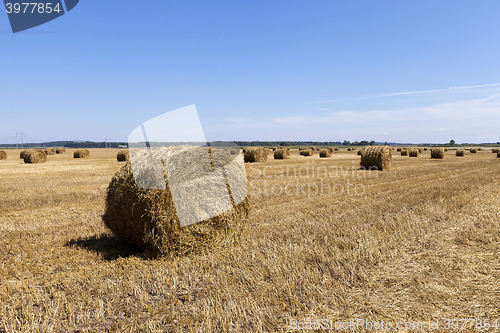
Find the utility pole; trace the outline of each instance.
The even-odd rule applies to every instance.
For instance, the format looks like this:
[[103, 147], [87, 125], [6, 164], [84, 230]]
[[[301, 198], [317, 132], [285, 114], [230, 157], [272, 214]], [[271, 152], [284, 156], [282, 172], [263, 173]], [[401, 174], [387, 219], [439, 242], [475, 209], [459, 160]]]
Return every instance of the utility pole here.
[[16, 132], [16, 149], [18, 150], [19, 149], [18, 146], [18, 132]]
[[22, 131], [21, 133], [21, 137], [22, 145], [22, 149], [24, 149], [24, 135]]

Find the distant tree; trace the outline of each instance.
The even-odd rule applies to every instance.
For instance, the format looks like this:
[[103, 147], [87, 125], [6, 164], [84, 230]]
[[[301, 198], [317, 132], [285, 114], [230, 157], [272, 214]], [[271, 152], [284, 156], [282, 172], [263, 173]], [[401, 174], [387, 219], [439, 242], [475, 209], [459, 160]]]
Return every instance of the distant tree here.
[[347, 146], [351, 144], [350, 141], [344, 140], [343, 143], [344, 146]]
[[365, 146], [369, 145], [369, 142], [365, 140], [361, 141], [360, 144], [361, 146]]
[[372, 146], [376, 145], [376, 142], [372, 140], [373, 141], [370, 141], [369, 145]]
[[450, 140], [450, 145], [453, 145], [451, 146], [455, 145], [455, 140]]

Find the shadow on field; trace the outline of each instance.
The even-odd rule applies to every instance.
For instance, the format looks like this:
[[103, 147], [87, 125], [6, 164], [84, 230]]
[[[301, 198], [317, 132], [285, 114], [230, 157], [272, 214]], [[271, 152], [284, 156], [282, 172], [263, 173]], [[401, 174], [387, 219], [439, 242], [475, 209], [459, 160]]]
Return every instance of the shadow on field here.
[[110, 261], [120, 258], [126, 258], [130, 256], [134, 256], [146, 259], [149, 257], [140, 247], [124, 242], [115, 236], [103, 234], [84, 238], [73, 239], [67, 242], [65, 246], [73, 247], [77, 247], [98, 253], [106, 260]]

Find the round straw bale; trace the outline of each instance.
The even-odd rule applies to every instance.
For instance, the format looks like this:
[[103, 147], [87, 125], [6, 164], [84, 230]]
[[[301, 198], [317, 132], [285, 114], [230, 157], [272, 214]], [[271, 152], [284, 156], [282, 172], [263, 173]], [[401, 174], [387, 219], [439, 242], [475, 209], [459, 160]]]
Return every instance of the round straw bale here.
[[53, 148], [48, 148], [44, 150], [45, 154], [48, 155], [54, 155], [56, 154], [56, 150]]
[[23, 159], [24, 157], [24, 153], [25, 155], [26, 150], [22, 150], [21, 152], [20, 150], [20, 158]]
[[79, 149], [74, 152], [74, 158], [86, 158], [90, 157], [90, 152], [86, 149]]
[[267, 161], [268, 151], [266, 148], [260, 147], [250, 147], [248, 148], [247, 148], [244, 154], [244, 162], [265, 162]]
[[65, 149], [63, 148], [57, 148], [56, 150], [56, 154], [63, 154], [65, 153]]
[[7, 159], [7, 154], [4, 150], [0, 150], [0, 160], [4, 160]]
[[464, 150], [462, 149], [457, 149], [456, 152], [456, 156], [458, 156], [463, 157], [464, 155]]
[[427, 148], [422, 149], [425, 151], [426, 151], [429, 149]]
[[381, 171], [384, 170], [390, 170], [392, 165], [392, 149], [386, 146], [376, 146], [372, 147], [367, 147], [362, 150], [360, 166], [368, 170], [376, 169]]
[[482, 148], [477, 148], [478, 151], [482, 151]]
[[497, 158], [498, 156], [500, 159], [500, 150], [497, 154]]
[[[108, 187], [105, 210], [103, 217], [104, 224], [116, 235], [123, 240], [137, 245], [158, 255], [181, 255], [191, 253], [205, 253], [216, 248], [229, 246], [239, 239], [250, 209], [248, 196], [235, 205], [232, 185], [229, 194], [233, 207], [223, 213], [200, 222], [181, 227], [173, 197], [169, 184], [181, 183], [201, 172], [206, 176], [206, 170], [198, 164], [187, 160], [181, 154], [179, 158], [171, 158], [164, 166], [164, 174], [168, 182], [165, 189], [145, 189], [138, 186], [136, 180], [138, 176], [134, 174], [131, 162], [127, 162], [113, 177]], [[185, 153], [185, 150], [174, 150], [179, 147], [158, 148], [147, 155], [139, 155], [134, 158], [134, 170], [138, 165], [140, 170], [147, 170], [150, 165], [152, 156], [157, 160], [161, 156], [165, 156], [165, 148], [168, 154]], [[179, 194], [187, 197], [194, 213], [201, 213], [206, 212], [206, 202], [197, 198], [203, 198], [203, 194], [186, 191]], [[240, 167], [229, 164], [224, 167], [225, 177], [239, 177], [241, 172]], [[211, 182], [210, 176], [203, 181]], [[192, 154], [202, 154], [197, 151]]]
[[23, 158], [25, 163], [45, 163], [47, 159], [47, 156], [43, 150], [37, 149], [30, 149], [25, 151], [24, 156]]
[[359, 157], [362, 153], [362, 150], [358, 150], [357, 154]]
[[409, 157], [418, 157], [419, 155], [419, 149], [415, 148], [414, 148], [410, 150], [409, 153]]
[[444, 148], [432, 148], [431, 151], [431, 158], [440, 159], [444, 159]]
[[285, 148], [286, 149], [277, 149], [274, 153], [274, 159], [289, 159], [290, 157], [290, 152], [289, 150]]
[[470, 148], [470, 152], [473, 153], [477, 153], [477, 148]]
[[419, 153], [422, 153], [423, 151], [423, 149], [422, 148], [418, 148]]
[[304, 156], [313, 156], [314, 154], [314, 150], [312, 149], [306, 149], [300, 152], [300, 154]]
[[493, 148], [492, 151], [494, 153], [498, 153], [500, 150], [499, 148]]
[[331, 157], [331, 151], [328, 149], [321, 149], [319, 155], [320, 153], [320, 158], [327, 158]]
[[448, 148], [443, 149], [445, 150], [446, 153], [448, 150]]
[[339, 151], [339, 148], [337, 147], [334, 148], [335, 151]]
[[397, 152], [401, 152], [402, 150], [402, 149], [400, 146], [398, 149], [397, 147]]
[[401, 151], [401, 156], [408, 156], [408, 154], [409, 150], [407, 148], [403, 148]]
[[117, 154], [117, 160], [118, 162], [122, 162], [130, 160], [130, 155], [128, 150], [120, 150]]

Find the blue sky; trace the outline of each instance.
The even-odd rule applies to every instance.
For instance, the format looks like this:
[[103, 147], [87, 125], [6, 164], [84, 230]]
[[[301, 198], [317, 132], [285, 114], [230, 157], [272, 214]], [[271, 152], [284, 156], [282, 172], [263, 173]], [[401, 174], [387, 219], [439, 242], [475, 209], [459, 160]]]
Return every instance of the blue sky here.
[[0, 143], [15, 143], [15, 131], [24, 132], [28, 142], [66, 140], [125, 141], [132, 130], [146, 121], [167, 112], [192, 104], [196, 105], [207, 140], [367, 140], [405, 142], [500, 142], [497, 128], [500, 121], [500, 1], [256, 1], [82, 0], [72, 11], [53, 21], [25, 32], [12, 34], [6, 13], [0, 16]]

